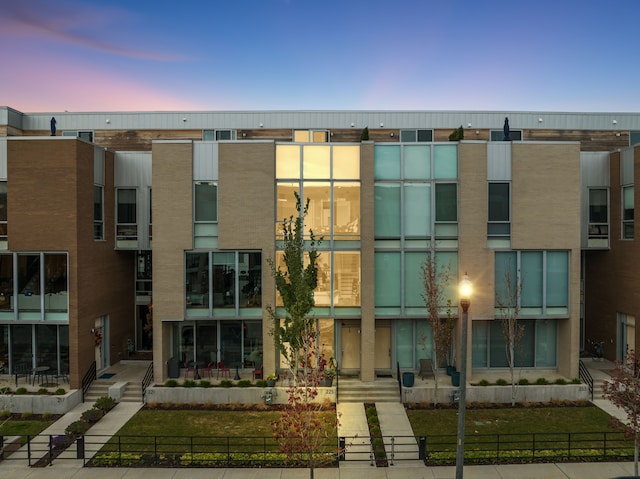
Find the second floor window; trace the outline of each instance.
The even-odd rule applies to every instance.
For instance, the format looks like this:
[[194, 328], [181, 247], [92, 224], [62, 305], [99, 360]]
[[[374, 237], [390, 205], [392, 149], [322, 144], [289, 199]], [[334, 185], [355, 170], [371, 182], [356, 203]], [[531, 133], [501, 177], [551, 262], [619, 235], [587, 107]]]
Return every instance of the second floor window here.
[[634, 186], [627, 186], [622, 188], [622, 201], [623, 205], [622, 218], [622, 235], [623, 239], [634, 239]]
[[505, 182], [488, 183], [488, 224], [487, 235], [489, 239], [510, 239], [510, 184]]
[[217, 185], [212, 182], [195, 182], [194, 199], [194, 216], [195, 222], [217, 222]]
[[137, 240], [137, 212], [136, 189], [117, 189], [117, 240]]
[[98, 185], [94, 185], [94, 239], [99, 240], [104, 239], [104, 228], [103, 199], [103, 187]]

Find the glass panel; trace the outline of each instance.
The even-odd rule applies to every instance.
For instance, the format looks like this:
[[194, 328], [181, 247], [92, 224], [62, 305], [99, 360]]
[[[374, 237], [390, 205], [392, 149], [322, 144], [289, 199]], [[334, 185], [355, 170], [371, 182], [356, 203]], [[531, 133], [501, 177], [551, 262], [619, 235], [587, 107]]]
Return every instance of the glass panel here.
[[57, 370], [57, 327], [54, 325], [46, 325], [40, 324], [36, 326], [36, 367], [49, 367], [52, 373]]
[[406, 145], [404, 148], [404, 177], [407, 179], [429, 179], [431, 176], [431, 148], [427, 145]]
[[488, 221], [500, 221], [505, 222], [510, 221], [510, 206], [509, 183], [489, 183], [488, 188], [488, 200], [489, 202]]
[[400, 133], [400, 141], [403, 142], [416, 142], [417, 140], [417, 135], [416, 130], [401, 130]]
[[407, 252], [405, 255], [405, 282], [405, 307], [425, 307], [425, 303], [422, 295], [424, 291], [421, 269], [426, 260], [428, 253], [424, 252]]
[[500, 321], [492, 321], [490, 328], [490, 368], [504, 368], [508, 367], [508, 363], [506, 355], [505, 342], [502, 326]]
[[374, 179], [400, 179], [400, 145], [374, 145]]
[[210, 321], [204, 321], [196, 323], [196, 360], [199, 364], [199, 367], [203, 367], [208, 366], [210, 363], [217, 364], [217, 326], [216, 322]]
[[305, 145], [303, 148], [303, 177], [306, 179], [330, 179], [330, 146]]
[[420, 129], [422, 130], [417, 130], [417, 131], [418, 139], [417, 137], [418, 142], [432, 142], [433, 140], [433, 130], [428, 129], [430, 130]]
[[419, 359], [424, 358], [433, 358], [433, 342], [431, 326], [428, 320], [418, 320], [416, 323], [416, 360], [414, 367], [419, 368]]
[[310, 131], [308, 130], [294, 130], [293, 135], [293, 142], [300, 143], [308, 143], [310, 139]]
[[20, 311], [41, 311], [40, 296], [40, 255], [26, 254], [18, 254], [18, 306]]
[[11, 363], [13, 368], [20, 367], [24, 367], [29, 368], [33, 367], [32, 329], [32, 325], [11, 325]]
[[0, 325], [0, 361], [3, 365], [0, 368], [0, 374], [9, 374], [9, 325], [4, 325]]
[[454, 222], [457, 221], [457, 184], [439, 183], [435, 185], [436, 189], [435, 191], [436, 201], [436, 221], [450, 221]]
[[179, 347], [179, 351], [173, 357], [179, 357], [183, 367], [187, 363], [191, 362], [195, 360], [194, 341], [194, 326], [191, 324], [179, 324], [174, 331], [178, 334], [178, 338], [173, 337], [175, 342]]
[[276, 145], [276, 178], [287, 178], [296, 179], [300, 178], [300, 145]]
[[305, 218], [305, 235], [309, 235], [309, 230], [312, 229], [314, 234], [318, 237], [323, 236], [327, 237], [330, 235], [331, 221], [331, 209], [330, 182], [305, 182], [303, 188], [304, 199], [310, 199], [308, 214]]
[[13, 293], [13, 254], [2, 254], [0, 257], [0, 310], [5, 311], [9, 311], [13, 310], [13, 300], [14, 302]]
[[[103, 187], [101, 186], [94, 185], [94, 239], [104, 239], [103, 226]], [[1, 207], [0, 211], [2, 211]]]
[[333, 361], [335, 362], [334, 337], [334, 320], [324, 318], [318, 320], [319, 340], [319, 345], [321, 357], [329, 364]]
[[335, 179], [360, 179], [360, 146], [335, 146], [334, 144], [333, 149], [332, 177]]
[[518, 323], [523, 326], [523, 335], [517, 345], [515, 353], [515, 367], [527, 367], [529, 368], [534, 366], [535, 346], [535, 321], [529, 320], [519, 320]]
[[197, 309], [209, 308], [209, 280], [208, 253], [188, 253], [186, 255], [186, 308], [199, 308]]
[[[496, 307], [499, 306], [497, 299], [510, 306], [515, 306], [515, 304], [509, 304], [509, 299], [516, 299], [512, 297], [510, 298], [508, 293], [514, 294], [517, 278], [517, 263], [516, 252], [495, 252], [495, 279], [494, 277], [495, 286]], [[507, 282], [511, 283], [508, 286]]]
[[117, 222], [121, 224], [136, 224], [136, 189], [120, 189], [117, 191], [118, 197], [117, 218]]
[[198, 182], [195, 185], [194, 204], [195, 214], [194, 221], [213, 222], [217, 221], [217, 185], [213, 183]]
[[449, 178], [458, 178], [457, 152], [457, 145], [434, 145], [434, 176], [436, 179]]
[[67, 254], [55, 254], [45, 253], [44, 257], [45, 263], [45, 312], [64, 312], [68, 310], [68, 292], [67, 269]]
[[399, 307], [401, 303], [400, 298], [400, 253], [396, 252], [375, 252], [375, 307]]
[[489, 321], [471, 321], [472, 349], [472, 368], [486, 368], [488, 365], [488, 341]]
[[59, 373], [69, 375], [69, 327], [66, 325], [59, 325], [58, 328], [58, 338], [59, 360], [60, 367], [58, 368]]
[[520, 281], [522, 286], [521, 303], [522, 307], [530, 307], [541, 308], [543, 303], [543, 256], [541, 251], [534, 252], [521, 252], [521, 264]]
[[569, 275], [568, 252], [562, 251], [551, 251], [547, 253], [547, 282], [546, 286], [547, 298], [547, 307], [568, 307], [568, 291]]
[[231, 140], [232, 138], [232, 131], [230, 130], [217, 130], [216, 133], [216, 140], [220, 141]]
[[360, 254], [357, 252], [334, 252], [334, 283], [333, 287], [334, 295], [334, 306], [360, 306]]
[[0, 181], [0, 221], [7, 222], [7, 181]]
[[213, 308], [231, 308], [235, 307], [236, 269], [235, 252], [213, 252], [212, 258], [213, 294]]
[[607, 191], [606, 189], [589, 189], [589, 223], [608, 223]]
[[[437, 252], [435, 257], [438, 270], [444, 272], [448, 277], [448, 286], [444, 285], [443, 296], [443, 302], [442, 307], [446, 308], [448, 299], [454, 307], [454, 309], [457, 302], [458, 294], [458, 282], [457, 278], [458, 272], [458, 253], [454, 251], [446, 252], [441, 251]], [[445, 310], [441, 311], [444, 315]]]
[[299, 193], [299, 183], [280, 183], [277, 184], [277, 193], [278, 197], [277, 202], [277, 221], [282, 221], [291, 217], [298, 217], [298, 212], [296, 209], [296, 204], [295, 193]]
[[243, 366], [242, 361], [242, 322], [238, 320], [231, 321], [220, 321], [220, 359], [226, 367], [234, 368]]
[[[334, 228], [334, 235], [349, 236], [349, 239], [359, 239], [360, 235], [360, 184], [347, 182], [335, 182], [333, 190], [334, 202], [334, 216], [333, 220]], [[346, 238], [335, 238], [338, 239], [348, 239]]]
[[311, 134], [312, 134], [312, 138], [314, 143], [324, 143], [328, 141], [328, 132], [326, 131], [312, 131]]
[[239, 308], [260, 308], [262, 304], [261, 283], [262, 268], [261, 257], [261, 253], [256, 252], [250, 253], [241, 252], [238, 256], [239, 260], [238, 269], [239, 267], [239, 281], [240, 295]]
[[414, 348], [413, 341], [413, 321], [408, 319], [402, 319], [394, 321], [395, 333], [395, 339], [396, 359], [401, 368], [413, 368], [413, 352]]
[[215, 130], [204, 130], [203, 133], [203, 141], [214, 141], [215, 139]]
[[257, 320], [245, 320], [243, 323], [243, 332], [244, 350], [243, 354], [244, 362], [244, 367], [250, 367], [255, 368], [260, 366], [263, 361], [263, 347], [262, 326], [262, 322]]
[[376, 183], [374, 187], [374, 225], [376, 237], [400, 237], [400, 187], [399, 183]]
[[553, 320], [538, 320], [534, 322], [535, 327], [536, 345], [536, 353], [535, 367], [556, 367], [557, 345], [557, 321]]
[[431, 234], [431, 185], [418, 183], [405, 183], [404, 188], [404, 228], [406, 237], [429, 237]]
[[331, 269], [330, 264], [331, 252], [321, 252], [317, 260], [318, 278], [318, 285], [314, 293], [315, 306], [331, 306]]

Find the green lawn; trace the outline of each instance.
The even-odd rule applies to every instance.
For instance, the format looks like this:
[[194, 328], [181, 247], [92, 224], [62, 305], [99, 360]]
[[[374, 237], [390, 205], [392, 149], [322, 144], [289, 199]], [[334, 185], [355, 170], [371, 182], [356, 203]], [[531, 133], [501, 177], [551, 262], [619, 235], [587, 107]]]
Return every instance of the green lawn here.
[[[465, 425], [467, 434], [539, 433], [612, 431], [610, 415], [595, 406], [585, 406], [583, 407], [545, 407], [490, 409], [473, 409], [467, 408]], [[434, 434], [456, 434], [457, 430], [458, 412], [456, 408], [450, 409], [436, 409], [408, 410], [407, 413], [415, 435], [418, 436]]]
[[55, 420], [24, 420], [20, 419], [18, 420], [11, 419], [7, 420], [0, 420], [0, 436], [16, 436], [37, 435], [51, 425]]

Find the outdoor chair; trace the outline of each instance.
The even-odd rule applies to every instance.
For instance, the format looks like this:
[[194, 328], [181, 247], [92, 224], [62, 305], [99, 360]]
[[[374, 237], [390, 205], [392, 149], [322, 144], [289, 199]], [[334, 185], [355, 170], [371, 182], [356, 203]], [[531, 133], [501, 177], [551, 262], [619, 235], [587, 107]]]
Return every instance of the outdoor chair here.
[[261, 364], [259, 368], [253, 370], [252, 372], [252, 376], [253, 380], [258, 379], [263, 379], [263, 365]]
[[435, 379], [435, 371], [434, 371], [432, 359], [429, 358], [425, 359], [424, 358], [419, 360], [420, 364], [420, 369], [418, 374], [421, 379], [423, 379], [427, 376], [431, 376]]
[[209, 362], [207, 366], [203, 368], [200, 369], [200, 375], [202, 379], [206, 374], [209, 378], [212, 378], [212, 370], [213, 362]]
[[189, 375], [190, 372], [192, 376], [195, 380], [195, 377], [196, 369], [194, 365], [190, 365], [188, 361], [185, 361], [184, 363], [185, 375], [185, 379], [187, 379]]
[[217, 376], [216, 376], [218, 379], [221, 373], [223, 378], [224, 378], [226, 374], [226, 378], [230, 378], [230, 370], [229, 368], [224, 366], [224, 363], [221, 361], [217, 363]]

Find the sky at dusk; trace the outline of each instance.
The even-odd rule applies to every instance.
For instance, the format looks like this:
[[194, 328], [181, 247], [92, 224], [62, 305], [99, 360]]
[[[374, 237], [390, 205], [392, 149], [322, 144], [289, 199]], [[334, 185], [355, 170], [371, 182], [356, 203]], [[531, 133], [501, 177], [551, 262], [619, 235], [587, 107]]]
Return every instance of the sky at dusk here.
[[423, 0], [246, 0], [242, 1], [88, 0], [3, 0], [0, 16], [1, 65], [0, 104], [25, 112], [71, 111], [258, 110], [490, 110], [622, 112], [640, 112], [640, 63], [638, 59], [640, 0], [620, 0], [615, 2], [560, 0], [513, 1]]

